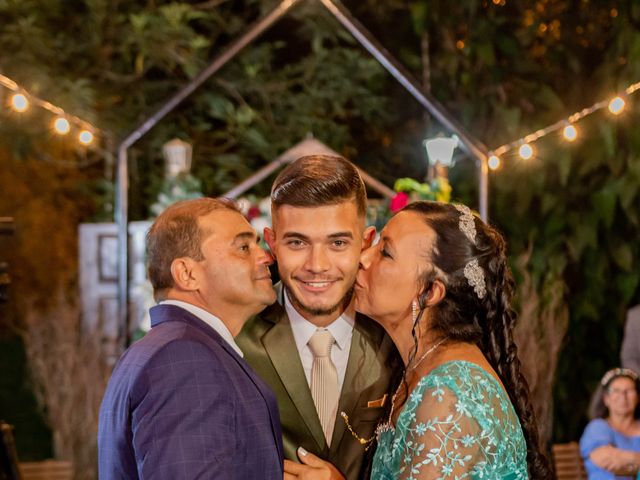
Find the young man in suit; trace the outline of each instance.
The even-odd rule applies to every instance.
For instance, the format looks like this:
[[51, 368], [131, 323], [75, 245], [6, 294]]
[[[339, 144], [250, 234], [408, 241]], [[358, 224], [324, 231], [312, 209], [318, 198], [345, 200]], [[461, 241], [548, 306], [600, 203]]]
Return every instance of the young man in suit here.
[[286, 478], [294, 478], [314, 468], [306, 465], [304, 451], [317, 455], [331, 464], [314, 465], [321, 468], [328, 467], [339, 478], [338, 472], [349, 479], [361, 478], [367, 469], [377, 424], [390, 401], [388, 393], [392, 365], [397, 353], [392, 343], [378, 324], [354, 311], [352, 297], [361, 251], [371, 243], [376, 230], [365, 227], [366, 190], [355, 166], [343, 158], [317, 155], [300, 158], [282, 171], [272, 187], [272, 228], [265, 228], [264, 236], [277, 262], [281, 283], [276, 286], [277, 302], [247, 323], [237, 340], [247, 360], [276, 393], [281, 415], [285, 458], [296, 462], [298, 447], [302, 447], [302, 464], [285, 461]]
[[245, 362], [234, 340], [246, 320], [274, 302], [275, 296], [268, 268], [273, 259], [257, 244], [258, 237], [246, 220], [232, 205], [219, 200], [205, 198], [173, 204], [156, 219], [147, 236], [149, 275], [158, 305], [151, 309], [152, 331], [126, 351], [113, 372], [100, 409], [98, 444], [99, 454], [99, 475], [101, 479], [266, 479], [281, 480], [283, 476], [283, 451], [276, 398], [268, 387]]

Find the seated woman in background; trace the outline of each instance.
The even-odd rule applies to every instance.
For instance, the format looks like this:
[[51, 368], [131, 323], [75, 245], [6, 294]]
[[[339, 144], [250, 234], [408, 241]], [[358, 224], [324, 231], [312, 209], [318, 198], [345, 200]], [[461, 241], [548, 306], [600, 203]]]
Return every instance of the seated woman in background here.
[[588, 475], [589, 480], [631, 479], [636, 477], [640, 468], [640, 425], [638, 403], [640, 387], [637, 373], [631, 369], [617, 368], [607, 372], [603, 377], [591, 403], [590, 414], [593, 419], [587, 426], [580, 441], [580, 449]]

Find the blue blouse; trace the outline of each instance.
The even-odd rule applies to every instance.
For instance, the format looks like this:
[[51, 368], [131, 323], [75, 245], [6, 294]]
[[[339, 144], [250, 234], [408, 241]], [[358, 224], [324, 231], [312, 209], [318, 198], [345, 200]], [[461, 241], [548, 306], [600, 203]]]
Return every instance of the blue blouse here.
[[464, 361], [452, 361], [440, 365], [420, 380], [401, 409], [395, 428], [388, 426], [379, 433], [378, 445], [373, 462], [371, 480], [527, 480], [527, 447], [517, 415], [507, 395], [494, 377], [477, 365]]
[[640, 452], [640, 436], [629, 437], [613, 429], [605, 419], [594, 419], [587, 425], [583, 434], [580, 440], [580, 449], [585, 465], [589, 480], [616, 480], [631, 479], [635, 477], [627, 476], [617, 476], [612, 473], [598, 467], [589, 458], [590, 453], [597, 448], [609, 445], [620, 449]]

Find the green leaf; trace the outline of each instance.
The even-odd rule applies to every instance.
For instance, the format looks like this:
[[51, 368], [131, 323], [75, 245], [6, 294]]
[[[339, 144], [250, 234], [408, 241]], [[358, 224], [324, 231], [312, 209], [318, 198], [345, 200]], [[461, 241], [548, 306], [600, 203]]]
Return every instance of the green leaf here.
[[209, 115], [216, 119], [223, 120], [229, 120], [234, 116], [235, 108], [232, 102], [225, 97], [218, 95], [212, 94], [207, 96], [208, 110]]
[[493, 46], [493, 44], [489, 42], [484, 42], [479, 44], [478, 44], [476, 48], [476, 52], [478, 57], [486, 67], [494, 66], [495, 62], [495, 56]]
[[267, 155], [271, 150], [271, 146], [260, 131], [254, 128], [248, 128], [242, 135], [242, 143], [247, 147], [256, 152], [262, 153]]
[[564, 155], [560, 154], [557, 158], [557, 165], [559, 177], [559, 182], [562, 187], [567, 186], [570, 176], [572, 169], [572, 160], [570, 155]]
[[617, 275], [615, 280], [616, 288], [621, 295], [621, 303], [628, 304], [632, 299], [640, 282], [640, 274], [637, 272], [631, 272], [633, 273], [621, 274]]
[[608, 184], [601, 189], [595, 192], [591, 196], [591, 203], [597, 213], [599, 219], [603, 222], [605, 227], [608, 229], [612, 228], [614, 218], [617, 196], [617, 195], [614, 185]]
[[630, 271], [634, 268], [633, 262], [634, 258], [633, 252], [631, 246], [627, 243], [623, 243], [618, 246], [611, 252], [611, 256], [615, 263], [622, 269], [626, 271]]
[[616, 150], [615, 125], [610, 122], [600, 122], [599, 125], [600, 134], [607, 157], [614, 157]]
[[256, 116], [256, 112], [252, 108], [247, 105], [241, 105], [236, 112], [236, 121], [239, 125], [244, 126], [248, 125], [253, 121]]
[[428, 10], [426, 1], [418, 1], [410, 4], [410, 10], [413, 27], [416, 34], [421, 35], [425, 32], [426, 28]]

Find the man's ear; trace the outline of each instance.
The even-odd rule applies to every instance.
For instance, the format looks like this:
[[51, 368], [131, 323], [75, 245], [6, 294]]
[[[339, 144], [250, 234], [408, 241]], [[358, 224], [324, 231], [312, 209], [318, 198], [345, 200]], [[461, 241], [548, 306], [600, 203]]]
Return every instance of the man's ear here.
[[193, 259], [186, 257], [181, 257], [173, 260], [171, 264], [171, 272], [175, 287], [181, 290], [189, 291], [193, 291], [197, 289], [199, 284], [199, 280], [198, 273], [195, 268], [196, 264]]
[[429, 290], [425, 292], [426, 296], [424, 303], [428, 307], [433, 306], [437, 304], [445, 298], [446, 292], [446, 287], [441, 281], [436, 279], [431, 284]]
[[375, 226], [371, 226], [366, 228], [363, 234], [363, 250], [369, 248], [372, 244], [375, 238], [376, 234], [376, 230]]
[[263, 232], [263, 236], [265, 241], [269, 247], [270, 248], [272, 257], [275, 259], [275, 233], [272, 228], [268, 227], [265, 227]]

